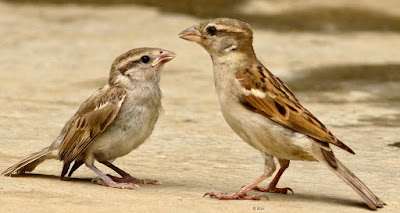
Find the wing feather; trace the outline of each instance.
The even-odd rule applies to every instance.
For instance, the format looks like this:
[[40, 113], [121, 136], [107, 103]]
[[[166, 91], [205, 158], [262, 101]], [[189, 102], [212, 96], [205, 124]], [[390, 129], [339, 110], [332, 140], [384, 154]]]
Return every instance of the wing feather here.
[[61, 176], [63, 177], [68, 171], [70, 163], [74, 161], [79, 155], [83, 153], [99, 134], [101, 133], [112, 123], [119, 112], [126, 95], [125, 89], [118, 87], [113, 87], [105, 86], [97, 91], [86, 101], [82, 105], [78, 111], [74, 116], [67, 124], [64, 130], [66, 134], [61, 144], [59, 151], [60, 159], [64, 161], [64, 168]]
[[240, 102], [246, 106], [249, 109], [263, 115], [285, 127], [304, 134], [314, 139], [319, 143], [331, 143], [353, 154], [355, 153], [347, 146], [333, 135], [318, 119], [302, 106], [292, 92], [280, 79], [276, 77], [263, 66], [259, 64], [259, 66], [248, 69], [242, 72], [240, 71], [236, 73], [236, 78], [241, 87], [242, 94], [239, 98]]

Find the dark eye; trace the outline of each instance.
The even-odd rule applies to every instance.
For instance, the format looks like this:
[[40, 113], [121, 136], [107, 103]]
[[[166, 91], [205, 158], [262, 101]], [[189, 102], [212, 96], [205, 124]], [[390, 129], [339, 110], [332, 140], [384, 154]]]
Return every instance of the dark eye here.
[[150, 57], [146, 55], [144, 56], [142, 56], [140, 60], [144, 63], [146, 63], [146, 64], [150, 61]]
[[215, 35], [216, 35], [217, 31], [217, 29], [213, 26], [211, 26], [206, 29], [208, 34], [212, 36]]

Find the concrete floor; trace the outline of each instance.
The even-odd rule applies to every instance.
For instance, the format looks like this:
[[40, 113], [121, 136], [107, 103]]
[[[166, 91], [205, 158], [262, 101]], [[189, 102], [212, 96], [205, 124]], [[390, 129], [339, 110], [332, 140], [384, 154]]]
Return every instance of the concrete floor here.
[[[260, 154], [237, 137], [222, 118], [214, 89], [211, 61], [207, 53], [199, 46], [179, 39], [177, 35], [180, 31], [201, 21], [207, 14], [200, 13], [192, 16], [182, 11], [161, 12], [163, 8], [139, 5], [48, 5], [12, 4], [0, 2], [0, 170], [4, 170], [25, 156], [50, 144], [66, 122], [84, 100], [107, 81], [109, 68], [115, 57], [130, 49], [145, 46], [160, 47], [174, 51], [178, 56], [163, 69], [162, 84], [164, 111], [151, 138], [142, 146], [114, 163], [139, 178], [148, 178], [160, 180], [163, 185], [143, 186], [136, 190], [118, 190], [91, 184], [94, 173], [83, 167], [77, 171], [71, 181], [59, 181], [62, 163], [51, 160], [42, 164], [31, 174], [13, 178], [0, 177], [0, 212], [144, 212], [351, 212], [365, 212], [367, 208], [360, 197], [325, 167], [317, 163], [293, 162], [278, 185], [294, 189], [294, 195], [268, 194], [269, 200], [253, 201], [221, 201], [202, 197], [205, 192], [233, 192], [263, 173], [263, 162]], [[400, 147], [398, 131], [400, 124], [400, 38], [399, 34], [400, 4], [395, 0], [376, 5], [369, 1], [337, 1], [347, 9], [338, 9], [334, 3], [308, 0], [291, 2], [286, 0], [266, 2], [252, 0], [236, 6], [239, 16], [254, 23], [255, 38], [254, 45], [259, 58], [269, 69], [289, 85], [303, 104], [356, 153], [355, 157], [335, 148], [336, 156], [388, 204], [379, 212], [400, 212], [399, 159]], [[301, 12], [316, 7], [332, 13], [332, 17], [327, 15], [308, 20]], [[365, 18], [347, 18], [352, 12]], [[111, 171], [100, 166], [103, 171]], [[262, 18], [267, 13], [272, 15]]]

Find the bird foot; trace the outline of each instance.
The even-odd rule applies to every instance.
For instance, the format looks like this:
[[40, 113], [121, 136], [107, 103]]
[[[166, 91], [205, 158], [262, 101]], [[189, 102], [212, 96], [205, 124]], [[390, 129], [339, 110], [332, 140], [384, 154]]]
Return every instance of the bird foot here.
[[209, 193], [205, 193], [203, 197], [207, 196], [207, 195], [213, 198], [221, 200], [261, 200], [261, 197], [266, 197], [268, 200], [268, 197], [264, 195], [248, 195], [245, 193], [241, 192], [237, 192], [232, 194], [224, 193], [216, 193], [213, 192]]
[[96, 178], [92, 180], [92, 183], [96, 183], [103, 186], [107, 186], [112, 188], [125, 189], [135, 189], [140, 188], [139, 186], [133, 183], [117, 183], [113, 181], [110, 181], [104, 180], [100, 178]]
[[293, 194], [294, 194], [293, 190], [291, 188], [287, 187], [283, 188], [269, 187], [265, 188], [256, 186], [252, 190], [256, 191], [272, 193], [287, 194], [288, 190], [289, 191]]
[[136, 179], [135, 182], [137, 184], [144, 184], [157, 185], [161, 185], [162, 183], [157, 180], [145, 179]]
[[126, 176], [122, 177], [122, 178], [111, 175], [106, 175], [109, 177], [114, 181], [120, 183], [124, 183], [141, 184], [148, 184], [157, 185], [161, 185], [162, 183], [156, 180], [146, 179], [138, 179], [131, 176]]

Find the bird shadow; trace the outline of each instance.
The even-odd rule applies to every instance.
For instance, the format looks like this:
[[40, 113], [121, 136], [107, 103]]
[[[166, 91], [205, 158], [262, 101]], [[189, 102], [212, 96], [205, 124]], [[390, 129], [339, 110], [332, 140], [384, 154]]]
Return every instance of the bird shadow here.
[[374, 10], [365, 8], [335, 7], [313, 7], [289, 9], [276, 13], [243, 13], [240, 7], [249, 1], [247, 0], [160, 0], [156, 1], [140, 0], [4, 0], [11, 3], [32, 3], [69, 4], [73, 3], [77, 4], [96, 5], [108, 5], [133, 4], [151, 7], [155, 8], [162, 12], [184, 14], [202, 18], [229, 17], [239, 19], [258, 27], [278, 31], [295, 31], [330, 32], [340, 31], [343, 32], [366, 31], [400, 31], [400, 17]]
[[[309, 201], [316, 202], [320, 202], [330, 204], [338, 204], [346, 206], [357, 207], [367, 209], [366, 204], [362, 202], [357, 200], [340, 198], [326, 195], [315, 194], [301, 193], [296, 193], [293, 195], [269, 194], [267, 195], [272, 195], [274, 198], [274, 200], [288, 201], [290, 198], [290, 201], [299, 202]], [[40, 178], [43, 179], [59, 180], [61, 178], [56, 175], [39, 174], [33, 173], [27, 173], [23, 174], [14, 174], [10, 177]], [[164, 186], [167, 182], [170, 187], [175, 187], [182, 188], [182, 190], [186, 190], [187, 185], [181, 182], [167, 181], [162, 183]], [[64, 181], [69, 181], [85, 183], [91, 183], [92, 179], [90, 178], [65, 178]], [[200, 185], [197, 187], [201, 187]], [[145, 186], [147, 185], [142, 185]]]
[[[295, 71], [295, 76], [287, 81], [286, 81], [290, 88], [296, 93], [311, 93], [318, 96], [311, 96], [320, 99], [317, 94], [322, 94], [325, 92], [342, 92], [359, 91], [373, 94], [368, 98], [363, 100], [362, 102], [381, 104], [400, 104], [400, 93], [396, 92], [400, 90], [400, 64], [345, 64], [343, 65], [331, 65], [314, 68], [308, 68]], [[324, 100], [329, 102], [329, 98]]]
[[395, 142], [393, 143], [388, 145], [388, 146], [392, 146], [395, 147], [400, 148], [400, 142]]
[[[70, 177], [66, 177], [60, 178], [60, 176], [54, 175], [43, 174], [31, 173], [25, 173], [21, 174], [12, 174], [11, 177], [20, 178], [31, 178], [38, 179], [57, 180], [68, 181], [81, 183], [92, 184], [93, 182], [93, 178], [82, 178]], [[152, 184], [140, 184], [140, 187], [145, 187], [152, 186]]]
[[[397, 92], [400, 90], [400, 64], [346, 64], [342, 65], [337, 65], [323, 66], [315, 68], [309, 68], [295, 71], [294, 77], [286, 81], [287, 85], [299, 96], [304, 98], [308, 102], [315, 102], [325, 104], [364, 103], [374, 107], [398, 109], [400, 106], [400, 93]], [[350, 124], [351, 126], [374, 125], [389, 127], [396, 127], [400, 126], [400, 113], [388, 113], [383, 115], [362, 115], [358, 120], [360, 124]], [[356, 94], [362, 94], [361, 98]]]
[[54, 175], [43, 174], [31, 173], [25, 173], [23, 174], [12, 174], [11, 177], [22, 178], [22, 177], [27, 178], [32, 178], [49, 179], [54, 180], [56, 179], [65, 181], [69, 181], [87, 183], [91, 183], [92, 179], [93, 178], [79, 178], [65, 177], [61, 179], [60, 176]]
[[290, 199], [291, 201], [298, 202], [310, 201], [313, 202], [318, 202], [337, 205], [338, 204], [351, 207], [356, 207], [360, 208], [369, 209], [364, 202], [356, 200], [351, 199], [347, 199], [330, 196], [326, 195], [316, 194], [301, 193], [297, 193], [292, 196], [288, 195], [280, 195], [275, 197], [274, 199], [284, 198], [286, 200]]

